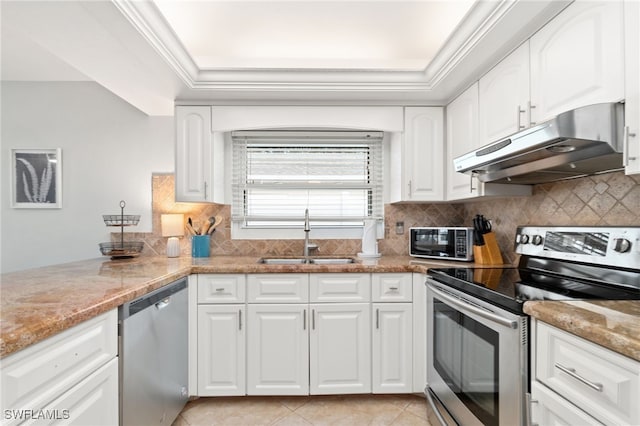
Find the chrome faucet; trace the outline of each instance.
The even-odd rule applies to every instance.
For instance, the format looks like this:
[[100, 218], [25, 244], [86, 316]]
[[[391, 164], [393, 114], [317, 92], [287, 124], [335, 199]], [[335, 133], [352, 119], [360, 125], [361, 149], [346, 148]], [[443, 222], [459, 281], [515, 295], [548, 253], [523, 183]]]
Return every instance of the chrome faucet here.
[[306, 260], [309, 256], [309, 235], [310, 231], [309, 214], [309, 210], [305, 208], [305, 215], [304, 226], [305, 238], [304, 245], [303, 254]]
[[309, 219], [309, 211], [307, 208], [305, 211], [304, 229], [305, 235], [303, 254], [305, 258], [308, 262], [310, 250], [314, 250], [319, 249], [317, 245], [309, 242], [309, 234], [311, 229]]

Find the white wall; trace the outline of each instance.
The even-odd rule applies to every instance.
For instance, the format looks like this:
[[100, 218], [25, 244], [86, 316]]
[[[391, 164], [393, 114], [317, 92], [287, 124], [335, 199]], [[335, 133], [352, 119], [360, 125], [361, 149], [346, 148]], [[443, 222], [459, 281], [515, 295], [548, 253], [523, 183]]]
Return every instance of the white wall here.
[[[140, 225], [125, 230], [141, 232], [151, 232], [151, 181], [153, 172], [174, 172], [174, 128], [173, 117], [149, 117], [95, 83], [29, 83], [3, 82], [1, 89], [1, 149], [2, 173], [0, 181], [1, 189], [1, 272], [6, 272], [77, 260], [100, 257], [98, 244], [109, 240], [109, 234], [116, 228], [107, 228], [102, 219], [102, 214], [115, 214], [120, 212], [119, 201], [126, 200], [125, 214], [141, 214]], [[12, 148], [62, 148], [62, 209], [10, 209], [10, 153]]]

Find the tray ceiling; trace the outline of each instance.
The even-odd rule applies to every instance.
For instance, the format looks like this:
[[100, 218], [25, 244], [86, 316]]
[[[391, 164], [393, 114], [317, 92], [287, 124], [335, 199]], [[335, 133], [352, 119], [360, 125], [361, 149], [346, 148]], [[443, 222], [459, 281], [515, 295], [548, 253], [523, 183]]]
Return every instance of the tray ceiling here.
[[1, 4], [2, 80], [25, 81], [95, 81], [149, 115], [172, 115], [174, 103], [195, 102], [225, 104], [400, 104], [444, 105], [568, 4], [566, 0], [288, 0], [282, 1], [254, 0], [113, 0], [75, 1], [69, 0], [21, 1], [2, 0]]

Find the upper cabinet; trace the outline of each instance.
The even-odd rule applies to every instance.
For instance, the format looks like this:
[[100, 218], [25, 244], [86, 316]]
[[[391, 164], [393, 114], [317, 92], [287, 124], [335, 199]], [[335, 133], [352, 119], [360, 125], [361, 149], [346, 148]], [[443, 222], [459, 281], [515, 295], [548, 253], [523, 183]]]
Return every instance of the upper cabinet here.
[[175, 116], [176, 130], [176, 146], [175, 187], [176, 201], [181, 202], [223, 202], [224, 191], [223, 172], [223, 141], [216, 142], [211, 127], [211, 106], [176, 106]]
[[442, 201], [444, 197], [444, 184], [443, 180], [444, 172], [443, 162], [444, 154], [443, 131], [443, 107], [405, 107], [405, 119], [404, 136], [401, 150], [402, 178], [401, 201]]
[[494, 142], [519, 131], [529, 126], [530, 108], [530, 96], [529, 45], [528, 40], [479, 80], [479, 147]]
[[621, 1], [591, 1], [585, 0], [574, 2], [545, 26], [530, 39], [531, 101], [532, 110], [530, 112], [532, 124], [544, 122], [563, 112], [582, 106], [605, 102], [616, 102], [624, 99], [624, 22], [623, 5]]
[[454, 170], [453, 159], [475, 149], [479, 146], [478, 139], [478, 83], [475, 83], [447, 106], [446, 111], [446, 144], [447, 154], [446, 158], [447, 180], [447, 200], [460, 199], [478, 196], [477, 187], [473, 187], [471, 175], [458, 173]]
[[[447, 171], [446, 200], [451, 201], [462, 200], [487, 196], [514, 196], [531, 195], [531, 186], [525, 185], [482, 183], [470, 175], [455, 172], [452, 159], [478, 148], [484, 144], [479, 141], [479, 109], [479, 89], [480, 85], [476, 82], [447, 106], [446, 111], [446, 167]], [[496, 120], [500, 117], [496, 114]], [[515, 113], [511, 117], [515, 119]]]
[[624, 136], [625, 148], [624, 159], [626, 174], [640, 174], [640, 3], [636, 0], [628, 0], [624, 2], [625, 20], [625, 123]]

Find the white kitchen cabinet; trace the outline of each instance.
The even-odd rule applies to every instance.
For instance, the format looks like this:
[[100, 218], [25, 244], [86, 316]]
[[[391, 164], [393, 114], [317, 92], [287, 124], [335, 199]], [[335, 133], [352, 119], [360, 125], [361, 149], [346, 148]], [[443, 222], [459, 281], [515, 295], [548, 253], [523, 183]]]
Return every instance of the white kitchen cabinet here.
[[307, 303], [309, 299], [309, 274], [291, 273], [269, 273], [267, 274], [249, 274], [247, 277], [247, 291], [249, 303]]
[[470, 175], [456, 172], [452, 162], [455, 158], [478, 148], [478, 82], [474, 84], [466, 90], [447, 106], [446, 125], [446, 134], [447, 156], [446, 166], [447, 174], [447, 200], [454, 200], [474, 197], [478, 196], [478, 184], [474, 186]]
[[321, 273], [317, 274], [311, 274], [309, 278], [310, 282], [309, 299], [310, 302], [370, 302], [371, 298], [371, 277], [369, 273]]
[[199, 304], [198, 308], [197, 355], [198, 363], [198, 396], [245, 395], [245, 361], [246, 357], [245, 340], [245, 327], [246, 312], [244, 304]]
[[413, 356], [413, 393], [423, 393], [428, 382], [427, 375], [427, 337], [426, 339], [427, 327], [426, 298], [426, 274], [412, 273], [412, 284], [413, 290], [412, 299], [412, 314], [413, 318], [412, 329], [413, 336], [412, 343], [413, 348], [412, 352]]
[[[43, 411], [51, 416], [52, 412], [60, 422], [69, 425], [84, 426], [88, 425], [97, 426], [110, 426], [118, 424], [119, 419], [118, 396], [118, 359], [114, 358], [68, 391], [45, 407]], [[24, 424], [43, 424], [38, 420], [24, 422]]]
[[470, 175], [456, 172], [453, 165], [454, 158], [474, 150], [480, 146], [478, 135], [479, 96], [478, 91], [478, 83], [476, 82], [447, 106], [446, 127], [446, 135], [447, 155], [446, 168], [447, 172], [446, 199], [452, 201], [491, 196], [526, 196], [531, 194], [531, 186], [506, 184], [482, 183]]
[[[555, 398], [564, 402], [550, 408], [554, 416], [561, 418], [572, 418], [578, 411], [603, 423], [612, 425], [629, 424], [640, 424], [640, 362], [636, 361], [569, 333], [539, 321], [534, 321], [535, 345], [532, 357], [533, 377], [536, 383], [547, 388]], [[532, 403], [532, 410], [535, 410], [536, 403]]]
[[190, 311], [196, 311], [195, 317], [190, 317], [190, 334], [195, 329], [189, 339], [195, 339], [196, 343], [190, 342], [190, 350], [195, 352], [195, 356], [190, 355], [190, 364], [195, 364], [196, 368], [190, 368], [190, 393], [200, 396], [220, 396], [245, 395], [246, 391], [246, 276], [242, 274], [200, 274], [190, 276]]
[[[6, 410], [28, 410], [61, 410], [60, 415], [64, 416], [63, 410], [73, 408], [64, 404], [71, 404], [78, 410], [69, 412], [69, 421], [96, 424], [116, 424], [118, 417], [118, 378], [117, 363], [117, 310], [114, 309], [53, 336], [7, 357], [2, 360], [1, 381], [1, 406]], [[18, 415], [13, 415], [3, 412], [5, 423], [10, 425], [21, 423]], [[95, 403], [94, 398], [97, 394], [101, 398], [100, 403]], [[75, 418], [76, 414], [82, 418]]]
[[311, 304], [310, 359], [310, 394], [346, 394], [371, 393], [371, 352], [370, 303], [333, 303], [331, 304]]
[[411, 393], [413, 386], [412, 361], [412, 341], [413, 337], [412, 330], [412, 303], [374, 303], [372, 307], [374, 324], [372, 336], [372, 393]]
[[624, 26], [622, 1], [599, 1], [579, 0], [574, 2], [530, 38], [531, 94], [531, 119], [533, 123], [541, 123], [563, 112], [582, 106], [605, 102], [616, 102], [624, 99]]
[[248, 306], [248, 349], [247, 372], [247, 395], [307, 395], [309, 391], [309, 340], [307, 315], [309, 306], [305, 304], [253, 304]]
[[373, 273], [371, 277], [372, 299], [375, 302], [412, 302], [412, 273]]
[[221, 137], [212, 133], [210, 106], [176, 106], [175, 114], [176, 134], [175, 194], [176, 202], [224, 202], [224, 144], [222, 140], [216, 140]]
[[444, 170], [443, 163], [444, 155], [443, 132], [443, 107], [406, 107], [404, 111], [405, 117], [405, 125], [401, 151], [401, 165], [402, 171], [401, 186], [401, 201], [444, 201]]
[[625, 145], [625, 174], [640, 174], [640, 3], [636, 0], [626, 0], [624, 4], [625, 22], [625, 127], [624, 131]]
[[566, 400], [557, 396], [554, 392], [537, 382], [533, 382], [531, 386], [531, 425], [570, 425], [593, 426], [602, 425], [602, 424]]
[[479, 131], [477, 147], [496, 142], [529, 126], [528, 118], [531, 111], [529, 107], [530, 95], [529, 42], [526, 41], [479, 80], [479, 116], [478, 123]]

